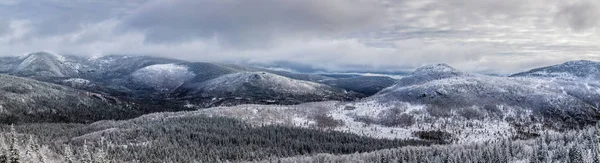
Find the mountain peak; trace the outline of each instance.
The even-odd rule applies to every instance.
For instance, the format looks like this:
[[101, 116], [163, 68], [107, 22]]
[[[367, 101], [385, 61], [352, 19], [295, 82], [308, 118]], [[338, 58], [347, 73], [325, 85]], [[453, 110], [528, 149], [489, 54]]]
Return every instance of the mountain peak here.
[[433, 64], [424, 66], [415, 70], [414, 73], [431, 72], [456, 72], [460, 71], [456, 69], [447, 64], [443, 63], [438, 63], [440, 64]]
[[573, 60], [575, 61], [570, 61], [563, 63], [566, 64], [590, 64], [599, 63], [597, 62], [596, 62], [588, 60]]
[[56, 57], [59, 55], [48, 52], [42, 51], [38, 51], [40, 52], [35, 52], [29, 53], [25, 55], [24, 54], [24, 58], [35, 57]]
[[61, 62], [65, 62], [65, 57], [60, 55], [48, 52], [42, 51], [38, 51], [40, 52], [35, 52], [26, 54], [22, 59], [36, 60], [37, 59], [44, 59], [55, 60]]
[[448, 65], [449, 64], [439, 63], [441, 64], [437, 64], [427, 65], [417, 69], [409, 75], [402, 78], [399, 81], [396, 85], [399, 86], [411, 85], [415, 84], [419, 84], [430, 81], [459, 76], [468, 74], [460, 71]]
[[534, 69], [529, 71], [515, 74], [510, 76], [520, 76], [541, 77], [546, 77], [566, 79], [570, 80], [577, 79], [600, 79], [600, 62], [591, 61], [587, 60], [577, 60], [575, 61], [571, 61], [556, 65]]

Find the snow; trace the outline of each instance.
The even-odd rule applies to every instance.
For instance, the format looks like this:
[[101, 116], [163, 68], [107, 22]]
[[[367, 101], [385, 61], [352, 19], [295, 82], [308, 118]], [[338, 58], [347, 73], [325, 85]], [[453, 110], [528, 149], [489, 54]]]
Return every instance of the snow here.
[[174, 64], [157, 64], [155, 65], [151, 65], [138, 70], [131, 74], [134, 81], [142, 83], [146, 85], [154, 88], [161, 91], [170, 91], [175, 89], [179, 87], [187, 81], [195, 77], [194, 73], [188, 70], [188, 67], [180, 65]]
[[[408, 103], [400, 103], [393, 105], [379, 104], [373, 101], [369, 101], [351, 104], [347, 104], [343, 107], [339, 107], [330, 113], [332, 117], [343, 121], [345, 125], [337, 128], [335, 130], [353, 133], [360, 135], [378, 138], [387, 138], [392, 139], [396, 138], [403, 139], [417, 139], [412, 133], [416, 131], [441, 130], [450, 133], [458, 139], [455, 143], [483, 142], [489, 140], [501, 138], [507, 138], [515, 134], [512, 128], [507, 122], [489, 119], [481, 120], [462, 120], [456, 117], [440, 118], [432, 122], [426, 119], [434, 118], [424, 113], [425, 106], [421, 105], [415, 105]], [[376, 119], [382, 111], [398, 106], [403, 104], [406, 109], [401, 113], [412, 114], [415, 118], [416, 123], [412, 125], [403, 127], [391, 126], [392, 127], [375, 124], [366, 124], [360, 121], [356, 121], [356, 117], [370, 117]], [[349, 105], [356, 107], [356, 109], [350, 110], [343, 109]], [[472, 127], [463, 127], [471, 123]]]
[[265, 72], [240, 72], [225, 75], [202, 83], [199, 89], [209, 92], [216, 91], [234, 92], [243, 91], [240, 89], [245, 89], [245, 86], [250, 84], [251, 85], [275, 91], [281, 93], [304, 94], [313, 94], [319, 92], [328, 92], [329, 90], [327, 86], [313, 82], [298, 80], [293, 79], [269, 73]]
[[[404, 78], [394, 86], [390, 87], [371, 97], [355, 102], [348, 103], [344, 102], [302, 104], [291, 106], [280, 106], [254, 105], [250, 109], [238, 106], [223, 108], [212, 108], [200, 112], [216, 116], [225, 116], [237, 118], [256, 124], [276, 124], [310, 128], [315, 128], [317, 122], [313, 119], [315, 114], [321, 114], [343, 122], [341, 126], [333, 127], [334, 130], [372, 137], [385, 138], [415, 139], [414, 132], [438, 130], [450, 133], [455, 138], [454, 143], [460, 143], [481, 142], [518, 136], [519, 132], [530, 132], [537, 133], [549, 129], [542, 126], [543, 121], [531, 121], [532, 116], [543, 119], [552, 119], [546, 115], [539, 115], [539, 109], [555, 109], [549, 112], [557, 113], [557, 117], [564, 116], [565, 111], [580, 113], [590, 113], [596, 107], [590, 106], [590, 102], [583, 102], [583, 95], [589, 99], [600, 97], [598, 84], [586, 81], [571, 81], [556, 79], [549, 80], [544, 78], [520, 77], [502, 77], [473, 74], [460, 72], [446, 65], [439, 65], [427, 66]], [[397, 115], [407, 115], [413, 118], [415, 123], [399, 126], [382, 126], [385, 115], [394, 110], [400, 110]], [[437, 116], [428, 110], [433, 101], [442, 103], [438, 108], [449, 112], [447, 116]], [[477, 111], [482, 117], [472, 118], [465, 116], [464, 110]], [[451, 102], [458, 102], [461, 106], [443, 105]], [[527, 125], [517, 129], [513, 127], [514, 123]], [[557, 121], [550, 123], [558, 124], [563, 122]], [[589, 118], [582, 114], [581, 119]], [[425, 97], [419, 98], [424, 93]], [[427, 99], [438, 99], [429, 101]]]
[[[356, 116], [370, 116], [376, 118], [381, 111], [395, 107], [392, 105], [387, 105], [370, 102], [350, 103], [334, 101], [328, 101], [286, 106], [270, 105], [243, 105], [227, 107], [217, 107], [190, 112], [180, 113], [175, 113], [169, 117], [191, 116], [201, 114], [211, 116], [221, 116], [235, 118], [247, 122], [256, 126], [276, 124], [307, 128], [316, 128], [317, 122], [313, 119], [314, 115], [321, 114], [327, 115], [336, 120], [342, 121], [343, 125], [335, 127], [330, 129], [343, 132], [352, 133], [359, 135], [377, 138], [396, 139], [419, 139], [412, 134], [416, 131], [441, 130], [450, 133], [458, 139], [454, 143], [461, 143], [482, 142], [502, 138], [508, 138], [513, 136], [516, 132], [508, 122], [489, 119], [481, 120], [474, 120], [458, 119], [454, 117], [442, 118], [432, 121], [424, 120], [433, 118], [428, 115], [424, 114], [415, 115], [417, 123], [410, 126], [401, 127], [395, 126], [384, 126], [373, 123], [369, 124], [356, 120]], [[404, 113], [409, 113], [413, 114], [417, 111], [425, 109], [423, 105], [414, 105], [405, 103], [407, 108]], [[516, 111], [500, 106], [508, 113], [512, 115], [517, 113]], [[345, 106], [353, 106], [357, 108], [352, 110], [347, 110]], [[517, 115], [526, 117], [529, 113]]]
[[[15, 71], [18, 72], [28, 72], [26, 73], [35, 72], [48, 72], [51, 74], [45, 74], [48, 75], [59, 77], [64, 77], [65, 75], [59, 65], [60, 62], [66, 60], [63, 56], [55, 55], [56, 54], [40, 53], [34, 53], [29, 55], [16, 67]], [[48, 56], [52, 57], [54, 58], [48, 58]], [[52, 59], [56, 59], [56, 61], [54, 60]]]

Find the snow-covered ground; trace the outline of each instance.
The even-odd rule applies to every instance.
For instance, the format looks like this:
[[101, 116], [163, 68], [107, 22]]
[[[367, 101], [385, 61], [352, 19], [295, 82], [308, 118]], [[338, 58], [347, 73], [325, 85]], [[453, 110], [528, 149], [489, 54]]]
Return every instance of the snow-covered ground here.
[[[356, 119], [359, 117], [369, 117], [374, 119], [378, 119], [381, 113], [396, 106], [381, 104], [372, 101], [361, 103], [352, 103], [332, 101], [324, 102], [307, 103], [298, 105], [285, 106], [263, 105], [243, 105], [228, 107], [218, 107], [200, 110], [190, 113], [183, 114], [178, 116], [183, 116], [197, 114], [205, 114], [211, 116], [221, 116], [235, 118], [257, 126], [274, 124], [308, 128], [319, 128], [317, 120], [314, 118], [318, 115], [324, 115], [338, 121], [342, 121], [341, 125], [334, 127], [326, 127], [320, 129], [332, 129], [338, 131], [346, 132], [369, 137], [395, 139], [418, 139], [413, 133], [417, 131], [443, 131], [452, 134], [456, 143], [479, 142], [501, 138], [508, 138], [514, 136], [516, 131], [508, 122], [492, 119], [477, 120], [457, 119], [456, 117], [440, 118], [434, 118], [425, 113], [424, 106], [405, 104], [406, 110], [400, 114], [405, 113], [409, 113], [415, 117], [415, 123], [408, 126], [386, 126], [375, 123], [367, 123]], [[518, 114], [514, 111], [506, 108], [507, 116], [518, 116], [527, 117], [527, 113], [522, 113]]]

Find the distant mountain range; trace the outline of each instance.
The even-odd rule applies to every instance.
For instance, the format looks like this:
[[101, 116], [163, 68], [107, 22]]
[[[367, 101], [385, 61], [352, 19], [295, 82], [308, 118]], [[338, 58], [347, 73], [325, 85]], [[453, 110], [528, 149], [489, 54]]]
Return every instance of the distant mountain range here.
[[495, 121], [530, 129], [536, 127], [558, 129], [580, 127], [596, 123], [600, 118], [600, 62], [574, 61], [515, 74], [507, 77], [482, 75], [459, 71], [446, 64], [427, 65], [399, 79], [377, 76], [302, 74], [234, 64], [194, 62], [143, 56], [118, 56], [90, 57], [64, 56], [38, 51], [21, 57], [0, 57], [0, 81], [4, 83], [2, 95], [5, 99], [0, 105], [0, 114], [7, 122], [91, 122], [104, 119], [126, 119], [153, 112], [192, 110], [203, 108], [244, 104], [297, 104], [320, 101], [344, 101], [351, 102], [317, 112], [326, 112], [342, 108], [329, 116], [353, 119], [350, 123], [359, 122], [380, 123], [389, 126], [409, 126], [417, 124], [435, 124], [444, 119], [451, 119], [462, 122], [477, 120], [483, 122]]
[[[73, 56], [64, 56], [42, 52], [37, 52], [21, 57], [0, 57], [0, 73], [35, 79], [73, 87], [103, 94], [134, 99], [143, 99], [149, 97], [156, 99], [178, 99], [173, 94], [190, 98], [186, 93], [191, 92], [198, 94], [198, 88], [204, 83], [215, 83], [210, 81], [229, 74], [247, 74], [251, 72], [262, 72], [255, 74], [271, 77], [261, 81], [277, 83], [284, 80], [294, 83], [311, 82], [310, 84], [333, 92], [324, 97], [316, 97], [315, 100], [330, 100], [355, 99], [373, 94], [380, 90], [393, 84], [395, 80], [387, 77], [356, 76], [352, 77], [334, 77], [312, 74], [299, 74], [240, 65], [216, 63], [192, 62], [178, 60], [140, 56], [108, 56], [96, 58], [89, 58]], [[254, 98], [261, 99], [261, 97], [248, 96], [239, 98]], [[364, 83], [354, 86], [346, 83]], [[241, 77], [235, 80], [243, 80], [250, 79]], [[294, 100], [303, 103], [306, 100]], [[314, 95], [325, 93], [313, 92]], [[281, 81], [264, 81], [273, 79]], [[345, 91], [354, 93], [341, 93]], [[287, 101], [281, 103], [293, 103]], [[245, 86], [237, 84], [238, 87]], [[215, 96], [214, 98], [225, 98]], [[205, 96], [201, 98], [209, 98]]]
[[[596, 123], [600, 118], [600, 82], [596, 80], [587, 80], [600, 74], [591, 67], [598, 67], [599, 63], [587, 61], [577, 61], [535, 70], [506, 77], [489, 76], [462, 72], [444, 64], [426, 66], [418, 69], [411, 74], [401, 79], [393, 86], [389, 87], [364, 100], [382, 103], [406, 102], [412, 104], [424, 105], [430, 116], [437, 117], [452, 117], [456, 116], [469, 119], [495, 119], [509, 121], [513, 123], [540, 123], [544, 126], [557, 129], [568, 127], [583, 126]], [[508, 116], [510, 111], [517, 114]], [[579, 72], [591, 72], [588, 74]]]
[[[218, 107], [196, 111], [195, 114], [204, 114], [242, 119], [253, 124], [277, 124], [311, 128], [320, 126], [340, 131], [378, 138], [423, 139], [443, 139], [455, 142], [477, 142], [504, 139], [529, 139], [550, 130], [559, 131], [581, 128], [595, 124], [600, 120], [600, 81], [593, 78], [599, 74], [595, 69], [600, 63], [588, 61], [576, 61], [508, 76], [493, 76], [463, 72], [445, 64], [427, 65], [396, 81], [394, 85], [386, 88], [371, 96], [351, 102], [334, 102], [312, 103], [290, 106], [246, 105], [230, 107]], [[438, 137], [430, 137], [422, 134], [429, 132], [435, 133]]]
[[[218, 63], [192, 62], [170, 59], [141, 56], [120, 56], [88, 57], [66, 56], [42, 52], [38, 52], [19, 57], [0, 57], [0, 73], [9, 75], [34, 79], [43, 82], [47, 82], [77, 89], [89, 94], [112, 98], [130, 103], [139, 109], [123, 115], [133, 116], [156, 111], [166, 111], [185, 110], [203, 107], [244, 104], [298, 104], [304, 102], [334, 100], [351, 101], [371, 95], [395, 83], [394, 79], [386, 77], [358, 76], [339, 76], [335, 77], [312, 74], [302, 74], [278, 71], [242, 65]], [[80, 120], [69, 119], [61, 120], [51, 117], [52, 121], [80, 122]], [[120, 119], [117, 117], [89, 118], [89, 120], [108, 119]], [[60, 87], [48, 83], [52, 87]]]

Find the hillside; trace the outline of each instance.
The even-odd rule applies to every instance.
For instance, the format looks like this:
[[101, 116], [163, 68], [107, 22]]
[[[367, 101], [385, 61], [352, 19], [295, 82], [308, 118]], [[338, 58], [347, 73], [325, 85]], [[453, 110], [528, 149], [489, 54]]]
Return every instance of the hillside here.
[[596, 80], [596, 81], [600, 79], [600, 62], [589, 61], [587, 60], [579, 60], [577, 61], [571, 61], [556, 65], [545, 67], [533, 69], [532, 70], [511, 75], [513, 77], [533, 77], [552, 78], [566, 80]]
[[77, 90], [63, 86], [41, 82], [35, 80], [5, 75], [0, 75], [0, 123], [40, 122], [90, 122], [107, 119], [121, 119], [134, 117], [143, 113], [145, 111], [133, 103], [127, 102], [108, 96]]
[[528, 139], [548, 130], [562, 131], [596, 124], [600, 117], [597, 100], [600, 95], [600, 87], [585, 81], [548, 80], [532, 77], [498, 77], [462, 72], [444, 64], [424, 66], [401, 79], [393, 86], [387, 88], [374, 95], [355, 102], [346, 102], [315, 103], [290, 106], [243, 106], [223, 108], [212, 108], [204, 110], [206, 114], [238, 118], [257, 124], [278, 124], [302, 127], [311, 127], [322, 126], [336, 130], [374, 137], [423, 139], [422, 132], [437, 132], [445, 136], [436, 138], [461, 142], [476, 142], [508, 138]]
[[296, 104], [304, 102], [331, 100], [353, 100], [361, 96], [360, 94], [349, 92], [322, 84], [306, 81], [293, 79], [265, 72], [240, 72], [225, 75], [191, 86], [176, 96], [196, 102], [201, 100], [201, 103], [210, 103], [209, 106], [230, 105], [249, 103], [261, 103]]
[[[379, 77], [363, 76], [347, 78], [336, 78], [313, 74], [302, 74], [271, 70], [243, 65], [220, 63], [190, 62], [170, 59], [142, 56], [127, 56], [113, 55], [98, 57], [81, 57], [53, 54], [45, 52], [36, 52], [20, 57], [1, 57], [0, 62], [4, 64], [0, 68], [0, 73], [10, 74], [58, 84], [140, 103], [151, 103], [156, 106], [167, 104], [171, 107], [180, 107], [192, 103], [201, 106], [229, 105], [243, 103], [295, 104], [308, 101], [337, 100], [351, 100], [370, 95], [394, 83], [396, 80], [386, 77]], [[245, 80], [246, 83], [259, 82], [252, 85], [245, 84], [239, 81], [235, 87], [240, 89], [234, 91], [229, 90], [217, 91], [211, 90], [204, 84], [221, 88], [217, 82], [232, 80]], [[251, 80], [250, 73], [265, 77], [259, 80]], [[229, 100], [212, 101], [213, 98], [229, 98]], [[228, 92], [240, 95], [236, 97], [224, 95]], [[211, 92], [217, 95], [207, 96], [205, 92]], [[253, 94], [259, 92], [262, 94]]]

